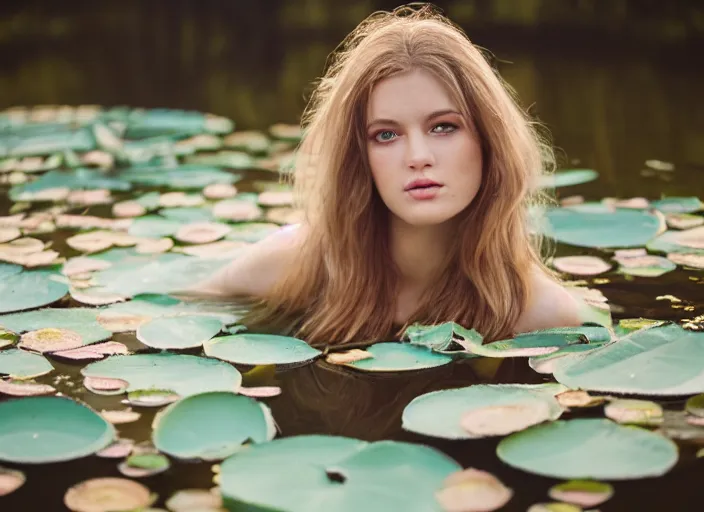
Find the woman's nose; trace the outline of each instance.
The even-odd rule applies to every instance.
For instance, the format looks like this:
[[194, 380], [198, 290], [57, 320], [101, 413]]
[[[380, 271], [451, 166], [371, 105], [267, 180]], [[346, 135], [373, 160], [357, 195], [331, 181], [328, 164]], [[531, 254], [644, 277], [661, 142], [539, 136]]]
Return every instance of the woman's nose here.
[[423, 134], [409, 134], [407, 139], [408, 141], [406, 158], [408, 167], [413, 170], [420, 170], [430, 166], [434, 165], [434, 155], [428, 143]]

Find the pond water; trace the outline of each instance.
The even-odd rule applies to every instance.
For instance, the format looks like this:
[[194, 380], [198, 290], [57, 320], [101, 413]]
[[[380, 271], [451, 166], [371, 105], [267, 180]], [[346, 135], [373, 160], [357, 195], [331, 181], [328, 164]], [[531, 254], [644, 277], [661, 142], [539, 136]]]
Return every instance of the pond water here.
[[[201, 11], [179, 7], [180, 18], [166, 19], [147, 8], [97, 16], [94, 26], [81, 25], [55, 45], [29, 45], [4, 64], [0, 89], [1, 105], [62, 103], [198, 109], [234, 119], [238, 129], [263, 129], [277, 122], [297, 123], [307, 85], [321, 71], [326, 56], [350, 27], [343, 26], [311, 35], [280, 22], [284, 4], [277, 3], [279, 11], [251, 10], [249, 17], [230, 12], [226, 24], [210, 4]], [[704, 107], [701, 101], [702, 66], [691, 66], [692, 54], [669, 55], [660, 48], [594, 44], [590, 41], [560, 41], [477, 30], [477, 42], [494, 51], [502, 74], [551, 131], [563, 166], [596, 169], [600, 174], [598, 181], [558, 190], [561, 196], [580, 194], [586, 199], [704, 195]], [[531, 370], [523, 357], [481, 366], [469, 361], [406, 374], [365, 374], [319, 362], [283, 372], [244, 385], [280, 385], [283, 395], [267, 400], [283, 436], [315, 433], [347, 436], [371, 441], [391, 439], [427, 444], [445, 452], [464, 466], [491, 471], [516, 492], [504, 511], [524, 511], [533, 503], [548, 501], [547, 489], [559, 480], [540, 477], [502, 465], [494, 453], [498, 440], [444, 441], [409, 433], [401, 429], [400, 414], [412, 398], [429, 391], [480, 383], [541, 383], [550, 379]], [[600, 289], [609, 300], [614, 320], [639, 317], [674, 321], [704, 314], [704, 278], [701, 271], [678, 269], [659, 278], [630, 278], [610, 273], [604, 278], [587, 278], [590, 287]], [[614, 483], [615, 496], [599, 509], [605, 512], [635, 510], [700, 510], [704, 459], [696, 459], [697, 444], [681, 443], [679, 464], [664, 477]], [[27, 484], [0, 500], [0, 511], [60, 510], [66, 488], [95, 476], [119, 476], [116, 460], [90, 457], [70, 462], [35, 465], [5, 464], [26, 472]], [[167, 472], [142, 480], [162, 501], [178, 489], [212, 487], [212, 463], [176, 463]], [[98, 409], [121, 409], [120, 397], [97, 396], [81, 386], [80, 364], [53, 361], [56, 371], [38, 379]], [[119, 436], [145, 442], [150, 437], [154, 408], [139, 408], [143, 415], [137, 422], [118, 425]], [[675, 172], [643, 172], [649, 158], [675, 163]], [[251, 171], [238, 189], [248, 191], [253, 179], [274, 179], [272, 174]], [[558, 246], [558, 255], [583, 254], [604, 255], [600, 251]], [[131, 348], [143, 348], [131, 333], [114, 336]], [[69, 29], [86, 17], [82, 10], [63, 18]], [[660, 401], [669, 408], [682, 409], [685, 399], [676, 398]], [[599, 411], [570, 413], [566, 417], [603, 416]], [[11, 204], [3, 194], [0, 215], [7, 215]], [[667, 294], [679, 298], [681, 303], [662, 298]], [[69, 376], [57, 384], [54, 377], [59, 374]]]

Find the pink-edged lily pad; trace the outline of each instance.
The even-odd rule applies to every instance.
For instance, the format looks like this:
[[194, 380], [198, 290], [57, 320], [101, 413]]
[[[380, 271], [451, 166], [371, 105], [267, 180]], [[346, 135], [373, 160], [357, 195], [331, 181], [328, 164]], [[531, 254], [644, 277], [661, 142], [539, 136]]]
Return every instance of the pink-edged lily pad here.
[[114, 395], [124, 393], [129, 386], [128, 382], [121, 379], [85, 376], [84, 379], [83, 384], [88, 390], [97, 394], [106, 395]]
[[19, 348], [30, 350], [41, 353], [53, 352], [72, 349], [83, 346], [82, 336], [74, 331], [68, 329], [46, 328], [26, 332], [20, 337]]
[[509, 502], [513, 495], [513, 490], [505, 486], [500, 480], [490, 473], [473, 468], [469, 468], [452, 474], [443, 482], [443, 487], [434, 494], [445, 512], [489, 512], [500, 509]]
[[592, 507], [600, 505], [610, 499], [614, 493], [614, 489], [610, 484], [595, 481], [585, 480], [573, 480], [550, 487], [548, 494], [552, 499], [577, 505], [584, 507]]
[[337, 365], [345, 365], [354, 362], [375, 357], [370, 352], [360, 349], [352, 349], [347, 351], [329, 353], [325, 359], [327, 363]]
[[19, 489], [26, 481], [26, 476], [22, 471], [5, 468], [0, 465], [0, 497], [5, 496]]
[[124, 410], [101, 410], [100, 415], [108, 421], [113, 424], [122, 424], [134, 422], [138, 420], [141, 416], [141, 413], [132, 410], [128, 408]]
[[35, 396], [51, 394], [56, 392], [55, 388], [49, 385], [29, 382], [4, 380], [0, 379], [0, 393], [13, 396]]
[[122, 478], [107, 477], [103, 478], [96, 478], [84, 481], [68, 489], [64, 497], [64, 503], [69, 510], [76, 512], [102, 512], [122, 510], [134, 510], [149, 507], [156, 498], [148, 488], [136, 482]]
[[259, 398], [274, 397], [280, 395], [282, 391], [280, 387], [276, 386], [260, 386], [256, 387], [241, 387], [238, 389], [238, 393], [249, 397], [255, 398]]
[[181, 242], [195, 244], [202, 244], [214, 242], [225, 236], [231, 229], [229, 225], [213, 222], [194, 222], [183, 226], [175, 233], [175, 238]]
[[96, 453], [97, 456], [104, 458], [125, 458], [131, 453], [135, 444], [133, 440], [121, 438], [114, 441], [111, 445]]
[[594, 256], [567, 256], [553, 259], [552, 264], [556, 269], [562, 272], [574, 275], [582, 275], [586, 276], [597, 275], [606, 272], [611, 269], [611, 265], [602, 259]]

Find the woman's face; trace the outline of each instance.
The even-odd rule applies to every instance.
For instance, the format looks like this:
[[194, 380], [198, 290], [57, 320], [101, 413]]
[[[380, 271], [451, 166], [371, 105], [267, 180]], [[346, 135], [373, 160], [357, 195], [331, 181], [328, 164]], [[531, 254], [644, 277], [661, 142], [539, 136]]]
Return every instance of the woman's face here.
[[424, 70], [417, 70], [382, 80], [373, 88], [367, 110], [367, 151], [375, 186], [395, 219], [414, 226], [426, 226], [444, 223], [463, 211], [475, 197], [482, 181], [482, 159], [479, 139], [443, 86], [434, 76]]

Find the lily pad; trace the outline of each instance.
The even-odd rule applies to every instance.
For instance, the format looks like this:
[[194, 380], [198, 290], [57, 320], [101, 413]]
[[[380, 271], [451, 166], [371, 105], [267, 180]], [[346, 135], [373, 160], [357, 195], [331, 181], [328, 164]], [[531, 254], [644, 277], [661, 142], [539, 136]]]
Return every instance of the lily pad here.
[[101, 326], [97, 321], [99, 310], [86, 308], [46, 308], [38, 310], [5, 315], [0, 316], [0, 325], [18, 333], [45, 328], [52, 328], [69, 329], [80, 335], [83, 344], [90, 344], [110, 338], [113, 334]]
[[114, 427], [91, 409], [66, 397], [28, 397], [4, 402], [0, 402], [0, 460], [21, 463], [44, 463], [71, 460], [84, 457], [104, 448], [115, 439]]
[[623, 426], [605, 419], [576, 419], [568, 421], [560, 421], [536, 426], [503, 439], [497, 447], [497, 455], [505, 463], [528, 472], [555, 478], [580, 479], [601, 479], [616, 480], [642, 478], [663, 475], [674, 466], [678, 458], [677, 444], [662, 436], [637, 427]]
[[58, 280], [60, 275], [56, 272], [45, 270], [31, 270], [4, 276], [0, 281], [0, 313], [7, 313], [36, 308], [53, 303], [65, 296], [68, 291], [68, 285]]
[[402, 427], [406, 430], [429, 436], [450, 439], [471, 439], [485, 436], [472, 434], [462, 427], [462, 418], [467, 412], [491, 407], [522, 405], [531, 406], [540, 402], [547, 405], [547, 419], [555, 420], [564, 412], [553, 395], [566, 389], [562, 386], [553, 383], [545, 385], [475, 385], [463, 388], [435, 391], [421, 395], [412, 400], [405, 408], [402, 415]]
[[214, 338], [204, 343], [204, 348], [206, 355], [234, 363], [248, 365], [263, 365], [267, 364], [286, 365], [307, 363], [318, 357], [322, 352], [310, 346], [304, 341], [296, 338], [275, 335], [242, 333]]
[[663, 410], [661, 406], [655, 402], [644, 400], [622, 399], [611, 401], [604, 409], [605, 415], [610, 419], [618, 423], [625, 424], [631, 424], [645, 426], [656, 425], [662, 423], [663, 419]]
[[701, 393], [704, 389], [704, 333], [686, 330], [674, 324], [660, 326], [636, 331], [610, 344], [578, 356], [567, 365], [558, 365], [554, 374], [556, 379], [570, 388], [608, 392], [653, 395], [679, 395]]
[[151, 494], [148, 488], [134, 481], [121, 478], [107, 477], [87, 480], [69, 488], [64, 497], [64, 503], [69, 510], [76, 512], [104, 512], [118, 510], [142, 510], [152, 504], [156, 496]]
[[214, 218], [211, 209], [208, 207], [174, 207], [170, 208], [164, 208], [160, 210], [159, 214], [164, 217], [173, 220], [183, 223], [200, 222], [209, 222]]
[[133, 236], [152, 238], [157, 238], [174, 235], [178, 231], [181, 226], [180, 222], [175, 220], [169, 219], [156, 215], [148, 215], [135, 219], [129, 227], [128, 233]]
[[120, 178], [135, 184], [155, 186], [167, 186], [173, 189], [200, 189], [212, 183], [234, 183], [240, 180], [241, 176], [225, 171], [213, 166], [193, 165], [182, 165], [173, 168], [165, 167], [139, 167], [126, 169], [119, 174]]
[[546, 222], [543, 226], [544, 234], [566, 244], [583, 247], [611, 248], [620, 247], [636, 247], [644, 245], [658, 234], [660, 227], [660, 221], [657, 216], [645, 211], [629, 209], [616, 209], [612, 211], [596, 208], [588, 209], [589, 203], [572, 207], [549, 209], [545, 215]]
[[483, 341], [483, 337], [474, 330], [467, 329], [453, 322], [446, 322], [446, 323], [435, 325], [427, 325], [413, 324], [406, 329], [403, 334], [403, 338], [409, 341], [413, 344], [426, 346], [438, 351], [445, 351], [449, 349], [453, 343], [454, 338], [460, 337], [477, 345], [481, 345]]
[[704, 205], [698, 197], [669, 197], [658, 200], [652, 201], [651, 205], [658, 210], [664, 213], [692, 213], [704, 209]]
[[613, 487], [607, 483], [585, 480], [573, 480], [550, 487], [548, 493], [551, 498], [555, 500], [571, 503], [584, 507], [592, 507], [600, 505], [610, 499], [614, 493]]
[[18, 349], [9, 349], [0, 351], [0, 374], [6, 374], [15, 379], [27, 379], [37, 377], [45, 374], [51, 372], [54, 368], [46, 358], [41, 355], [28, 352]]
[[689, 398], [686, 403], [686, 408], [687, 412], [695, 416], [699, 417], [704, 418], [704, 394], [699, 394]]
[[566, 256], [552, 259], [552, 266], [560, 271], [568, 274], [589, 276], [601, 274], [611, 269], [611, 265], [599, 257], [591, 256]]
[[575, 169], [571, 170], [558, 171], [551, 175], [542, 176], [540, 182], [540, 186], [544, 188], [555, 188], [576, 185], [586, 183], [597, 179], [599, 174], [595, 171], [590, 169]]
[[226, 235], [226, 239], [231, 240], [243, 241], [251, 243], [254, 243], [263, 239], [282, 228], [278, 224], [259, 222], [241, 222], [243, 223], [231, 224], [231, 231]]
[[297, 436], [255, 445], [225, 460], [221, 466], [220, 483], [225, 507], [229, 509], [245, 508], [302, 512], [325, 510], [340, 512], [356, 512], [365, 509], [375, 512], [402, 510], [406, 512], [439, 512], [443, 510], [434, 495], [449, 475], [461, 469], [457, 463], [438, 451], [426, 446], [390, 441], [371, 443], [348, 438], [324, 436]]
[[210, 391], [236, 391], [241, 384], [241, 374], [232, 366], [219, 360], [183, 354], [160, 353], [156, 354], [138, 354], [112, 357], [88, 365], [80, 371], [86, 377], [103, 377], [126, 380], [129, 384], [128, 391], [151, 390], [170, 390], [182, 397]]
[[452, 356], [436, 352], [427, 347], [408, 343], [384, 342], [371, 345], [365, 350], [373, 357], [345, 363], [345, 365], [359, 370], [371, 372], [390, 372], [418, 370], [432, 368], [449, 364], [453, 360]]
[[152, 438], [154, 444], [158, 450], [178, 458], [191, 459], [217, 460], [226, 458], [240, 450], [243, 443], [247, 442], [262, 443], [270, 440], [275, 429], [271, 417], [271, 413], [265, 410], [266, 406], [249, 397], [227, 392], [214, 392], [194, 395], [171, 404], [156, 417]]
[[666, 258], [660, 256], [650, 255], [644, 255], [644, 256], [613, 258], [620, 264], [618, 272], [622, 274], [641, 277], [658, 277], [676, 269], [677, 265]]
[[441, 490], [436, 493], [436, 497], [446, 512], [467, 512], [471, 511], [490, 512], [501, 508], [513, 497], [513, 491], [490, 473], [472, 468], [451, 474], [445, 481]]
[[190, 315], [192, 316], [184, 316], [157, 318], [141, 325], [137, 330], [137, 338], [146, 345], [154, 348], [165, 349], [181, 349], [197, 347], [214, 337], [222, 328], [222, 322], [214, 317]]
[[646, 246], [648, 250], [667, 253], [669, 254], [676, 253], [704, 255], [704, 248], [697, 248], [681, 244], [680, 242], [682, 235], [687, 236], [687, 232], [703, 228], [701, 227], [683, 231], [675, 230], [668, 230], [649, 242]]
[[13, 492], [22, 486], [26, 481], [26, 476], [22, 471], [5, 468], [0, 466], [0, 497], [5, 496]]

